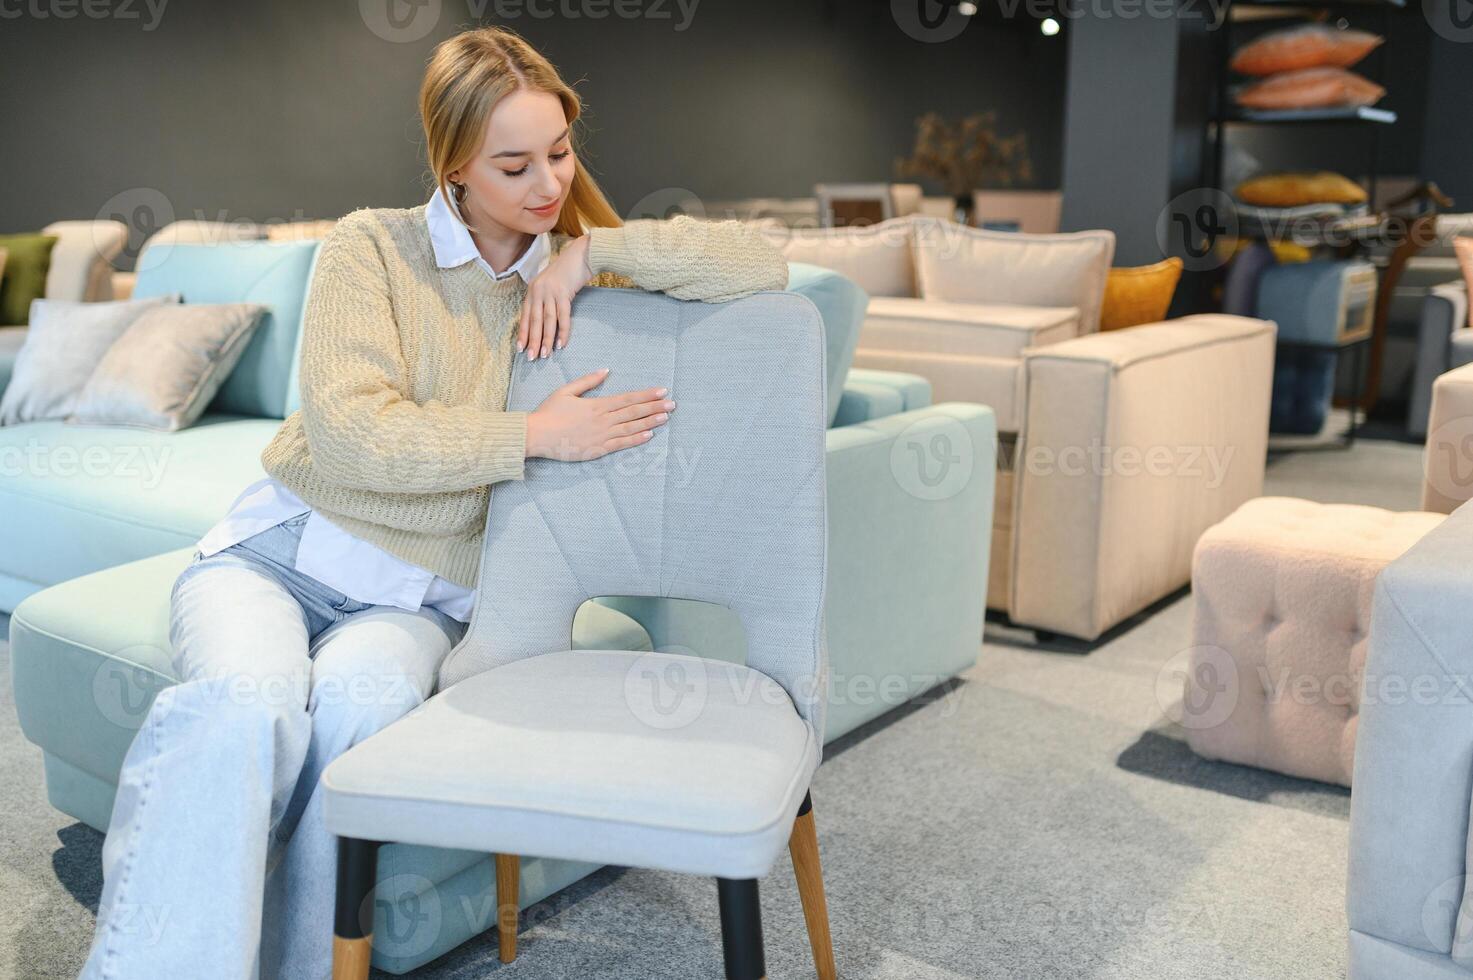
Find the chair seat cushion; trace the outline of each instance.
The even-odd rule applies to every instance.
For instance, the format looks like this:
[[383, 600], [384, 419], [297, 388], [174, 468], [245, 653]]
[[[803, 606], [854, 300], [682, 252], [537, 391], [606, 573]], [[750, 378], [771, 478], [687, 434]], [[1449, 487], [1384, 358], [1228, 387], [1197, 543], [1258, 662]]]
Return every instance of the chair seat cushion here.
[[496, 667], [453, 685], [334, 761], [324, 774], [326, 824], [335, 835], [611, 863], [733, 878], [761, 877], [784, 848], [821, 753], [786, 692], [773, 680], [744, 666], [677, 654], [613, 650], [559, 651]]

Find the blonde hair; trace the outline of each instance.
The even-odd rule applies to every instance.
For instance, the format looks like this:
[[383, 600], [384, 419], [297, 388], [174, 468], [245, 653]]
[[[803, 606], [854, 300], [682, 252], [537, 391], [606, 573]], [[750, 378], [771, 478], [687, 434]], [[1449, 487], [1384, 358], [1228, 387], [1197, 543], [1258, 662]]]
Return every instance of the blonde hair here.
[[484, 27], [465, 31], [437, 44], [430, 57], [420, 91], [419, 103], [429, 167], [437, 192], [458, 204], [464, 198], [451, 196], [446, 175], [470, 162], [481, 149], [492, 110], [505, 97], [521, 89], [545, 92], [558, 96], [571, 129], [575, 170], [568, 197], [552, 230], [576, 237], [595, 227], [619, 227], [623, 222], [581, 161], [575, 124], [581, 114], [581, 100], [546, 59], [518, 34], [502, 27]]

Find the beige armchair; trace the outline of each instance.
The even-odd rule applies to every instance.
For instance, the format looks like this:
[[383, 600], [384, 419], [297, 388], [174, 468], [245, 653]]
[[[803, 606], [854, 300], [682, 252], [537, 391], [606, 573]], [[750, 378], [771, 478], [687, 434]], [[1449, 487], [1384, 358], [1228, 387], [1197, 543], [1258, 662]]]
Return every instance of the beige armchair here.
[[1192, 549], [1201, 532], [1262, 491], [1275, 329], [1271, 322], [1232, 316], [1200, 316], [1099, 334], [1100, 309], [1115, 238], [1108, 230], [1049, 235], [985, 231], [912, 215], [864, 228], [786, 230], [778, 241], [789, 259], [834, 268], [870, 292], [871, 301], [854, 360], [855, 366], [913, 372], [929, 378], [937, 401], [972, 401], [994, 408], [1000, 436], [988, 606], [1031, 628], [1089, 640], [1189, 582]]

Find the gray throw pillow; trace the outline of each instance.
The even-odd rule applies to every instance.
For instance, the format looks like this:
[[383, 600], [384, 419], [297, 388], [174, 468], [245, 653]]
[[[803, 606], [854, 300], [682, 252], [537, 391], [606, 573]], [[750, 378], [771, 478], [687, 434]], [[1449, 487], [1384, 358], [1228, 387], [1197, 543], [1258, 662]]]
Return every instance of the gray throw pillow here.
[[30, 308], [29, 326], [15, 361], [10, 381], [0, 398], [0, 426], [65, 417], [74, 410], [77, 396], [110, 347], [146, 311], [164, 304], [178, 304], [179, 293], [144, 299], [102, 302], [35, 299]]
[[169, 431], [185, 428], [197, 420], [235, 366], [267, 310], [263, 304], [187, 304], [155, 307], [139, 317], [105, 354], [82, 390], [68, 423], [127, 425]]

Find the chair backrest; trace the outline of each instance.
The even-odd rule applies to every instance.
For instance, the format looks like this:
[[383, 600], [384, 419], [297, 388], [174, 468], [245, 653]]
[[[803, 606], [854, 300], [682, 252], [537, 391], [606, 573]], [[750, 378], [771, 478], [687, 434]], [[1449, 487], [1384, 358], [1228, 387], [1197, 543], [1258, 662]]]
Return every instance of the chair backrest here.
[[271, 310], [206, 411], [283, 419], [298, 407], [297, 364], [302, 315], [320, 241], [280, 242], [261, 240], [220, 240], [210, 244], [151, 243], [139, 261], [139, 273], [132, 297], [136, 299], [176, 292], [181, 294], [184, 303], [262, 303]]
[[581, 463], [528, 458], [523, 478], [492, 485], [474, 612], [466, 634], [440, 667], [440, 688], [507, 662], [571, 648], [574, 613], [586, 599], [601, 596], [648, 596], [696, 599], [730, 607], [739, 617], [747, 638], [748, 666], [778, 681], [821, 742], [828, 673], [823, 620], [827, 553], [825, 462], [824, 348], [820, 315], [810, 300], [790, 292], [763, 292], [726, 304], [686, 302], [643, 290], [586, 288], [573, 301], [572, 342], [549, 359], [515, 361], [507, 409], [531, 412], [558, 386], [604, 366], [611, 372], [594, 396], [666, 386], [677, 407], [648, 443]]

